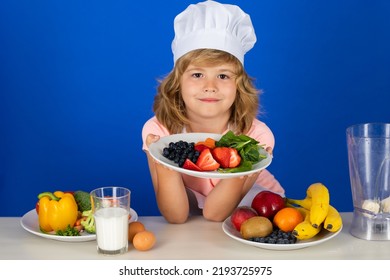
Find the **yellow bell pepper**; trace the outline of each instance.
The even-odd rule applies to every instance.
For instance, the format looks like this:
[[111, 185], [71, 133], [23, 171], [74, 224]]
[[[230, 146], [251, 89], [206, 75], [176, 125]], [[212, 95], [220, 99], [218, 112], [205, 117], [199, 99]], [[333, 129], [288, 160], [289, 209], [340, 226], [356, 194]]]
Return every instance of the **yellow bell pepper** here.
[[38, 216], [40, 229], [44, 232], [50, 232], [52, 231], [65, 230], [69, 224], [69, 226], [73, 227], [77, 219], [78, 215], [78, 207], [72, 193], [64, 193], [60, 191], [57, 191], [53, 193], [49, 192], [45, 192], [38, 195], [39, 202], [39, 211]]

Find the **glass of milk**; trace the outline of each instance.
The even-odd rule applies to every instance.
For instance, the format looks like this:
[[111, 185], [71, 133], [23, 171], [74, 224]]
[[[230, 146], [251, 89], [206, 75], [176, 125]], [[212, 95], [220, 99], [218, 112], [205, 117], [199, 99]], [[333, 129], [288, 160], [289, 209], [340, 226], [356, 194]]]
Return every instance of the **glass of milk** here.
[[128, 228], [130, 208], [130, 201], [131, 191], [127, 188], [115, 186], [110, 186], [94, 189], [96, 190], [91, 191], [92, 207], [94, 213], [96, 228], [97, 249], [100, 254], [111, 255], [121, 254], [128, 251]]

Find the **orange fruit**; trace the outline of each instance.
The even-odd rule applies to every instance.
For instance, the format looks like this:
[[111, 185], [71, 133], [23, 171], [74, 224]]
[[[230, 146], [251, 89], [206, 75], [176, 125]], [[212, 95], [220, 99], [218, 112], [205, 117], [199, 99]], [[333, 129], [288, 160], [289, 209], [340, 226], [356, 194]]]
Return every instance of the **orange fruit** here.
[[146, 231], [143, 231], [136, 233], [133, 239], [133, 244], [134, 248], [140, 251], [146, 251], [150, 249], [154, 246], [156, 242], [156, 238], [154, 234], [150, 231], [144, 230]]
[[141, 222], [137, 221], [132, 221], [134, 222], [130, 222], [128, 228], [128, 240], [129, 242], [133, 242], [133, 239], [134, 237], [137, 233], [145, 230], [145, 227]]
[[274, 217], [273, 220], [274, 225], [278, 227], [281, 230], [285, 232], [289, 232], [293, 230], [296, 226], [304, 220], [304, 218], [300, 211], [292, 207], [285, 207], [278, 211]]

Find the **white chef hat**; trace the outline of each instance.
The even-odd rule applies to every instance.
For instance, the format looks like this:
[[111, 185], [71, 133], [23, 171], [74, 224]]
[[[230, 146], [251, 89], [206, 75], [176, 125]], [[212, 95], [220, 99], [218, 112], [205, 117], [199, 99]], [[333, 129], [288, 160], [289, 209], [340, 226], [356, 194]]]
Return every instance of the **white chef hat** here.
[[233, 55], [240, 60], [243, 65], [244, 61], [244, 56], [254, 45], [256, 41], [256, 37], [252, 23], [249, 15], [244, 12], [237, 5], [222, 4], [215, 1], [208, 0], [200, 3], [190, 5], [182, 12], [175, 17], [174, 22], [174, 26], [175, 36], [171, 46], [174, 57], [174, 62], [183, 55], [193, 50], [202, 48], [223, 50]]

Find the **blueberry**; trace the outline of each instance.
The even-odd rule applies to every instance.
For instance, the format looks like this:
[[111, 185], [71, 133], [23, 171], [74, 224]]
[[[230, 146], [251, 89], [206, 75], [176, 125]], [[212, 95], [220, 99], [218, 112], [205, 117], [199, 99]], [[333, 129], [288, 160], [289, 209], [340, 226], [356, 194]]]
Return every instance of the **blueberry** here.
[[183, 166], [185, 161], [188, 157], [192, 162], [196, 162], [198, 158], [200, 153], [199, 152], [195, 150], [195, 143], [193, 142], [189, 143], [185, 141], [181, 140], [180, 140], [176, 142], [170, 142], [167, 147], [166, 146], [163, 150], [162, 155], [170, 160], [175, 162], [179, 167]]
[[297, 239], [292, 233], [293, 232], [286, 232], [282, 231], [279, 229], [274, 229], [272, 233], [265, 237], [256, 237], [249, 239], [252, 241], [261, 243], [276, 244], [292, 244], [296, 243]]

